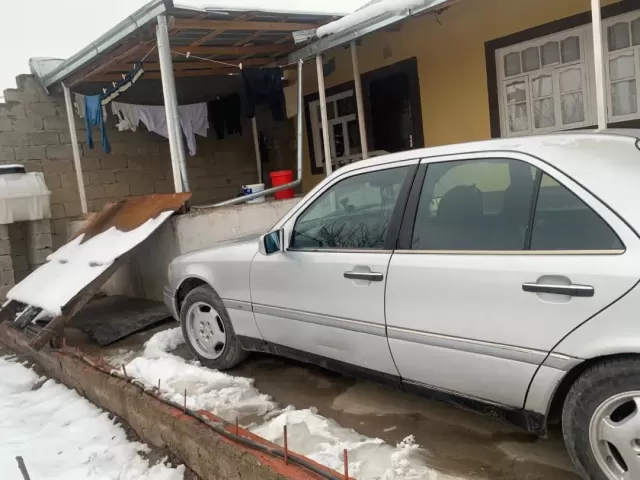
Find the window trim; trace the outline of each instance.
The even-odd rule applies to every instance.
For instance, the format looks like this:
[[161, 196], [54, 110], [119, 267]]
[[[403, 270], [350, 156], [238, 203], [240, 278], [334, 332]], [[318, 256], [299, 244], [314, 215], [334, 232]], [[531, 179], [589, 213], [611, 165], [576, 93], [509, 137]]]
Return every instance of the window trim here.
[[[623, 233], [613, 226], [611, 222], [601, 214], [600, 209], [610, 212], [616, 218], [620, 219], [609, 207], [569, 177], [560, 172], [556, 171], [541, 159], [525, 154], [508, 151], [480, 151], [425, 158], [421, 160], [418, 173], [414, 178], [400, 230], [397, 247], [393, 254], [466, 255], [582, 255], [621, 255], [628, 252]], [[484, 158], [495, 160], [502, 159], [522, 162], [539, 170], [541, 174], [546, 174], [572, 193], [606, 224], [618, 239], [623, 248], [619, 249], [591, 250], [457, 250], [424, 250], [411, 248], [418, 207], [429, 165], [436, 163], [444, 163], [473, 160], [479, 160]], [[528, 220], [530, 224], [534, 216], [541, 182], [539, 182], [533, 194], [534, 200]], [[569, 186], [564, 178], [569, 180], [583, 191], [577, 191]], [[591, 197], [588, 201], [584, 197], [585, 192]], [[529, 236], [533, 233], [530, 226], [529, 231]], [[594, 203], [598, 204], [599, 208], [594, 208]]]
[[[286, 246], [284, 251], [291, 252], [358, 253], [392, 253], [396, 245], [407, 202], [419, 164], [419, 159], [415, 158], [366, 168], [354, 169], [346, 174], [337, 177], [320, 189], [286, 220], [282, 227], [285, 231]], [[387, 235], [383, 249], [378, 249], [318, 248], [292, 248], [293, 233], [296, 222], [324, 193], [337, 184], [352, 177], [384, 170], [389, 170], [408, 166], [408, 171], [400, 190], [389, 224]]]
[[[587, 10], [574, 15], [556, 20], [508, 35], [485, 42], [485, 59], [488, 90], [487, 89], [491, 138], [501, 138], [501, 123], [500, 90], [497, 76], [498, 68], [496, 52], [501, 49], [547, 36], [587, 25], [590, 29], [591, 21], [591, 11]], [[614, 4], [602, 6], [601, 11], [603, 23], [613, 17], [620, 16], [640, 9], [640, 2], [634, 0], [614, 3]], [[620, 121], [616, 119], [615, 122], [610, 123], [609, 127], [636, 127], [640, 124], [639, 120], [627, 121]], [[592, 100], [592, 107], [596, 103]]]

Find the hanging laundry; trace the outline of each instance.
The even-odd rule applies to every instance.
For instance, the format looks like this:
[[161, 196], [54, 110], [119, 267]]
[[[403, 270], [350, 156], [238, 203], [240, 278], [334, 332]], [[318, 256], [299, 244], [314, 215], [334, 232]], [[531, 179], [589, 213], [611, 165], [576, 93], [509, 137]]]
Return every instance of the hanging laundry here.
[[[195, 134], [206, 137], [209, 125], [207, 107], [205, 103], [179, 106], [178, 111], [181, 127], [186, 139], [189, 153], [193, 157], [196, 153], [196, 145]], [[169, 137], [166, 115], [166, 111], [164, 106], [152, 106], [130, 105], [135, 108], [133, 116], [138, 118], [142, 121], [149, 131], [156, 133], [166, 138]]]
[[134, 132], [136, 131], [140, 121], [139, 106], [135, 105], [122, 103], [115, 101], [111, 103], [113, 113], [118, 119], [118, 123], [116, 126], [120, 132], [121, 131], [130, 130]]
[[282, 70], [278, 67], [272, 68], [251, 68], [241, 69], [246, 90], [247, 98], [247, 116], [252, 119], [255, 115], [255, 105], [267, 103], [271, 110], [274, 121], [283, 121], [286, 117], [284, 92], [283, 91]]
[[[85, 119], [85, 95], [74, 93], [75, 100], [74, 105], [76, 112], [80, 118]], [[103, 115], [103, 119], [106, 123], [107, 119], [107, 112], [105, 107], [102, 108]]]
[[216, 131], [218, 139], [221, 140], [225, 138], [225, 134], [231, 135], [236, 134], [242, 134], [242, 109], [240, 96], [238, 93], [221, 98], [219, 98], [208, 103], [209, 116], [211, 120], [211, 125]]
[[107, 136], [105, 123], [102, 110], [101, 95], [85, 96], [85, 123], [87, 144], [92, 150], [93, 146], [92, 126], [96, 125], [100, 127], [103, 151], [106, 153], [110, 153], [111, 149]]
[[101, 101], [104, 107], [117, 98], [131, 87], [135, 82], [141, 78], [144, 73], [143, 64], [136, 64], [130, 72], [122, 75], [122, 80], [112, 83], [112, 87], [107, 89], [103, 89], [103, 93]]

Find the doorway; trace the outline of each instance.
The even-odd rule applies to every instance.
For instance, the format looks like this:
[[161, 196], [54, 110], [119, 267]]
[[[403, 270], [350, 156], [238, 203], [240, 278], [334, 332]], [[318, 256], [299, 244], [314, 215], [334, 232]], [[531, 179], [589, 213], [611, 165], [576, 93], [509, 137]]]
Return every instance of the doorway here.
[[363, 78], [363, 92], [368, 100], [365, 109], [367, 120], [368, 129], [369, 150], [376, 151], [398, 152], [414, 148], [420, 148], [424, 146], [419, 88], [416, 59], [412, 58], [368, 73]]

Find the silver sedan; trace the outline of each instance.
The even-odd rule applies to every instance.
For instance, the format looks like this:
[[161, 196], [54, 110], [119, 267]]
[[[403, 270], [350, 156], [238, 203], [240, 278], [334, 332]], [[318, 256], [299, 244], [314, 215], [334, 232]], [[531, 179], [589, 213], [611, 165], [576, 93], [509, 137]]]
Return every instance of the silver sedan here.
[[180, 321], [188, 346], [204, 365], [223, 370], [235, 366], [254, 350], [314, 363], [343, 373], [366, 378], [501, 418], [544, 436], [548, 423], [561, 421], [567, 447], [581, 475], [593, 479], [640, 479], [640, 287], [640, 132], [630, 130], [563, 134], [491, 141], [410, 151], [364, 161], [339, 169], [310, 192], [266, 234], [178, 257], [171, 265], [164, 299]]

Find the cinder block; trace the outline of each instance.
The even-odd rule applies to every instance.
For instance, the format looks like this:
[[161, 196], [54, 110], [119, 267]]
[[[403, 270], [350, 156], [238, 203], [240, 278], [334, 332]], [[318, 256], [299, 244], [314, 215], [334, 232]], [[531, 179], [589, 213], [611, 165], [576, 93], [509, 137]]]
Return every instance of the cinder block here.
[[107, 198], [108, 197], [114, 197], [119, 199], [130, 196], [131, 192], [130, 185], [126, 183], [116, 183], [114, 184], [104, 185], [103, 187]]
[[27, 172], [43, 172], [42, 160], [29, 160], [27, 161], [22, 161], [20, 162], [25, 168]]
[[58, 235], [54, 234], [53, 237], [53, 241], [54, 249], [57, 249], [61, 247], [65, 244], [66, 244], [68, 240], [68, 236], [66, 235]]
[[73, 154], [72, 149], [70, 144], [62, 144], [58, 145], [50, 145], [46, 147], [47, 158], [51, 160], [64, 159], [73, 159]]
[[16, 161], [37, 160], [46, 160], [47, 158], [46, 152], [44, 146], [24, 146], [20, 147], [15, 147], [15, 157]]
[[68, 221], [65, 217], [64, 219], [57, 219], [52, 221], [52, 233], [55, 234], [67, 234], [67, 229]]
[[26, 112], [28, 116], [51, 117], [56, 115], [57, 113], [55, 104], [50, 102], [31, 102], [25, 104]]
[[80, 162], [83, 172], [87, 172], [98, 171], [101, 169], [100, 160], [98, 157], [88, 157], [82, 156]]
[[43, 161], [42, 166], [42, 170], [45, 174], [49, 174], [74, 172], [73, 164], [71, 160], [57, 160], [55, 161]]
[[43, 132], [34, 132], [29, 134], [29, 141], [31, 145], [36, 146], [58, 145], [61, 144], [59, 134], [55, 132], [41, 131]]
[[155, 192], [153, 182], [145, 180], [138, 180], [130, 184], [130, 191], [132, 196], [136, 196], [145, 195], [151, 194]]
[[12, 270], [12, 260], [10, 255], [1, 255], [0, 258], [0, 271]]
[[61, 188], [62, 186], [60, 174], [48, 174], [50, 175], [45, 175], [45, 182], [49, 190]]
[[0, 133], [0, 143], [3, 147], [14, 146], [14, 147], [25, 146], [29, 144], [29, 139], [27, 133], [19, 132], [15, 132], [4, 132]]
[[14, 272], [13, 268], [8, 270], [0, 271], [0, 285], [9, 285], [11, 286], [15, 285], [15, 279]]
[[28, 117], [26, 118], [16, 119], [12, 121], [12, 130], [15, 132], [41, 132], [44, 128], [44, 123], [41, 117]]
[[52, 204], [51, 207], [52, 218], [55, 219], [59, 218], [63, 218], [66, 216], [64, 206], [63, 204], [58, 203], [56, 204]]
[[116, 180], [115, 171], [100, 170], [100, 171], [91, 172], [87, 174], [86, 181], [87, 185], [100, 185], [115, 184]]
[[0, 240], [10, 239], [9, 233], [9, 229], [8, 225], [0, 225]]
[[13, 130], [13, 126], [12, 121], [10, 118], [6, 117], [0, 117], [0, 132], [8, 132]]
[[61, 182], [61, 186], [64, 187], [70, 187], [77, 188], [78, 184], [77, 183], [77, 178], [75, 172], [73, 173], [64, 173], [60, 174]]
[[51, 201], [53, 203], [62, 203], [71, 202], [75, 201], [78, 197], [78, 193], [76, 189], [72, 188], [61, 188], [59, 189], [52, 190]]
[[43, 248], [45, 249], [30, 251], [27, 257], [28, 262], [31, 270], [35, 266], [43, 265], [46, 261], [48, 256], [53, 252], [53, 248]]
[[23, 271], [28, 271], [29, 268], [26, 256], [22, 255], [15, 255], [17, 256], [13, 256], [13, 264], [14, 272]]
[[57, 114], [53, 116], [43, 117], [44, 123], [44, 127], [45, 131], [53, 132], [54, 131], [68, 131], [69, 128], [67, 118]]
[[43, 220], [32, 221], [26, 223], [26, 235], [29, 236], [47, 234], [52, 234], [52, 225], [51, 220], [47, 219], [41, 219]]
[[15, 151], [13, 147], [8, 147], [0, 146], [0, 164], [7, 163], [11, 163], [15, 161]]
[[6, 286], [0, 286], [0, 300], [6, 300], [6, 297], [8, 293], [13, 287], [13, 286], [8, 285]]
[[25, 118], [26, 116], [25, 106], [21, 103], [2, 103], [0, 106], [0, 116], [2, 116], [14, 119], [15, 118]]
[[47, 233], [49, 234], [33, 235], [28, 239], [27, 247], [29, 255], [36, 251], [48, 248], [52, 248], [52, 233]]
[[101, 169], [106, 170], [112, 170], [127, 169], [127, 158], [122, 156], [117, 156], [105, 155], [100, 158]]
[[0, 255], [10, 255], [11, 253], [11, 244], [9, 239], [3, 239], [5, 240], [0, 240]]
[[96, 185], [86, 186], [85, 191], [87, 200], [92, 200], [109, 197], [105, 192], [104, 186]]
[[65, 216], [68, 217], [76, 217], [81, 215], [82, 213], [80, 202], [76, 202], [68, 202], [64, 204], [64, 208]]
[[173, 181], [167, 180], [162, 180], [164, 181], [154, 182], [154, 192], [157, 193], [173, 193], [175, 189], [175, 187]]

